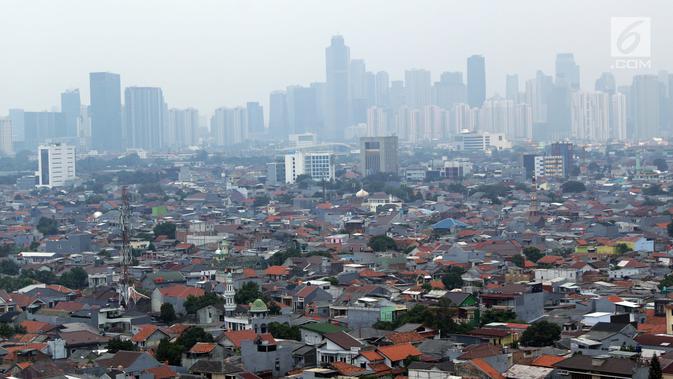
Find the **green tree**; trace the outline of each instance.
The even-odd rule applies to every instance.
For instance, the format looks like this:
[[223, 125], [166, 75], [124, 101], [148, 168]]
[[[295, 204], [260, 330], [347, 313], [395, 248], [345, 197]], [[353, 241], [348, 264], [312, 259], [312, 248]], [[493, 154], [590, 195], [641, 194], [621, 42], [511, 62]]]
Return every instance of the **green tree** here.
[[213, 336], [209, 333], [205, 332], [203, 328], [199, 327], [192, 326], [185, 330], [176, 340], [176, 344], [181, 345], [186, 352], [193, 347], [197, 342], [213, 342]]
[[618, 254], [624, 254], [632, 250], [624, 243], [618, 243], [615, 247]]
[[658, 286], [660, 289], [667, 288], [669, 289], [673, 287], [673, 274], [669, 274], [665, 276], [664, 279], [659, 282]]
[[88, 287], [88, 275], [85, 270], [79, 267], [75, 267], [69, 271], [62, 274], [59, 280], [59, 283], [64, 286], [71, 289], [82, 289]]
[[451, 266], [446, 270], [446, 274], [443, 274], [441, 277], [442, 282], [447, 290], [453, 290], [451, 289], [461, 288], [463, 285], [463, 281], [461, 277], [465, 272], [464, 268]]
[[561, 329], [557, 324], [546, 321], [539, 321], [530, 325], [523, 333], [519, 342], [524, 346], [540, 347], [553, 345], [560, 337]]
[[181, 363], [181, 357], [184, 350], [182, 346], [175, 343], [171, 343], [167, 338], [163, 338], [160, 342], [157, 347], [155, 355], [156, 359], [161, 362], [168, 362], [169, 365], [179, 366]]
[[671, 221], [667, 226], [667, 230], [669, 237], [673, 238], [673, 221]]
[[168, 303], [164, 303], [161, 305], [160, 312], [160, 318], [163, 323], [168, 324], [169, 324], [176, 320], [176, 313], [172, 304]]
[[655, 354], [654, 354], [650, 362], [649, 372], [648, 377], [648, 379], [661, 379], [663, 375], [661, 366], [657, 355]]
[[158, 236], [163, 235], [167, 236], [170, 239], [175, 239], [176, 233], [176, 225], [170, 222], [164, 222], [158, 224], [153, 228], [154, 236]]
[[10, 275], [16, 275], [19, 273], [20, 269], [19, 265], [17, 263], [10, 259], [3, 259], [0, 263], [0, 272], [1, 274]]
[[525, 263], [525, 259], [523, 255], [519, 254], [516, 254], [518, 255], [514, 255], [511, 259], [511, 262], [515, 264], [518, 267], [523, 268]]
[[481, 315], [481, 325], [484, 325], [495, 322], [511, 322], [516, 321], [517, 317], [515, 312], [511, 310], [496, 310], [490, 309], [492, 310], [488, 310]]
[[654, 164], [657, 168], [657, 170], [664, 172], [664, 171], [668, 171], [668, 165], [665, 159], [661, 158], [657, 158], [653, 160], [653, 166]]
[[391, 250], [398, 250], [395, 241], [391, 238], [385, 235], [372, 236], [368, 242], [368, 246], [374, 251], [377, 252], [381, 252]]
[[262, 196], [256, 196], [254, 199], [253, 206], [256, 207], [264, 206], [268, 205], [270, 200], [269, 196], [265, 195], [260, 195]]
[[561, 189], [563, 193], [577, 193], [586, 191], [586, 187], [582, 182], [576, 181], [571, 181], [573, 180], [565, 182], [561, 185]]
[[115, 353], [118, 351], [135, 351], [136, 347], [131, 340], [121, 340], [118, 336], [108, 341], [107, 348], [110, 353]]
[[56, 220], [51, 218], [41, 217], [38, 222], [37, 226], [37, 230], [41, 233], [45, 235], [54, 235], [58, 233], [58, 224]]
[[4, 338], [10, 338], [16, 334], [21, 333], [25, 333], [25, 329], [24, 329], [20, 327], [16, 327], [10, 324], [6, 323], [0, 323], [0, 336]]
[[271, 322], [268, 326], [269, 333], [275, 338], [282, 339], [289, 339], [294, 340], [301, 341], [301, 333], [298, 326], [290, 326], [286, 324], [282, 323], [275, 322]]
[[533, 262], [537, 262], [538, 260], [544, 256], [544, 255], [537, 247], [531, 246], [529, 246], [523, 249], [523, 253], [527, 259]]
[[248, 304], [259, 298], [263, 297], [263, 295], [260, 291], [259, 286], [254, 282], [245, 282], [237, 292], [236, 290], [235, 299], [236, 304]]
[[219, 296], [213, 292], [207, 292], [203, 296], [197, 297], [191, 295], [187, 297], [184, 303], [184, 307], [188, 315], [189, 314], [195, 314], [199, 308], [200, 309], [209, 305], [213, 305], [220, 304], [224, 303], [224, 299]]

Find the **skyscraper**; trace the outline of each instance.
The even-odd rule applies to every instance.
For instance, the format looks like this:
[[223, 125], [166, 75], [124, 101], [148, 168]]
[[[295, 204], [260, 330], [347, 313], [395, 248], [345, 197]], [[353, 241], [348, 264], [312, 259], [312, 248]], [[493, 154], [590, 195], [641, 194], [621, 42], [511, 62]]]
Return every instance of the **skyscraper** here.
[[615, 93], [611, 95], [610, 133], [610, 138], [615, 140], [622, 141], [626, 140], [628, 138], [627, 131], [627, 111], [626, 96], [621, 93]]
[[325, 137], [329, 139], [335, 139], [339, 140], [343, 139], [344, 131], [350, 124], [350, 102], [349, 79], [350, 49], [345, 44], [342, 35], [332, 37], [330, 46], [326, 48], [326, 83], [327, 87], [326, 102], [327, 107], [326, 112], [326, 124]]
[[12, 142], [20, 144], [25, 141], [25, 118], [23, 109], [9, 109], [9, 117], [11, 121], [12, 127]]
[[198, 142], [198, 131], [199, 117], [198, 110], [193, 108], [183, 109], [173, 109], [168, 110], [168, 118], [166, 131], [164, 140], [166, 147], [175, 148], [182, 148], [196, 145]]
[[167, 112], [161, 88], [153, 87], [129, 87], [125, 89], [125, 94], [126, 144], [127, 147], [151, 150], [156, 150], [166, 146], [164, 139], [166, 133], [167, 123]]
[[660, 108], [663, 91], [661, 84], [656, 75], [636, 75], [633, 78], [629, 100], [632, 104], [633, 137], [637, 140], [643, 140], [661, 136], [661, 112]]
[[78, 124], [80, 115], [81, 105], [79, 90], [77, 89], [65, 91], [61, 95], [61, 112], [64, 113], [65, 119], [65, 128], [63, 137], [77, 137]]
[[314, 89], [310, 87], [296, 86], [289, 86], [286, 91], [287, 95], [286, 99], [288, 120], [288, 134], [298, 134], [310, 132], [315, 132], [316, 122], [317, 117], [316, 112], [316, 98]]
[[92, 148], [107, 151], [120, 151], [122, 148], [122, 121], [121, 98], [120, 76], [117, 74], [102, 72], [90, 73], [91, 121], [92, 137]]
[[433, 85], [433, 104], [445, 109], [449, 110], [456, 104], [466, 102], [466, 88], [463, 82], [463, 77], [461, 72], [445, 72], [440, 75], [440, 80]]
[[468, 104], [472, 107], [480, 107], [486, 99], [485, 61], [484, 57], [480, 55], [472, 55], [467, 60], [467, 96]]
[[13, 154], [12, 127], [11, 118], [0, 118], [0, 156], [7, 156]]
[[376, 105], [382, 107], [388, 107], [390, 104], [390, 91], [389, 76], [387, 72], [383, 71], [380, 71], [376, 73], [375, 79], [376, 83], [375, 102]]
[[389, 173], [397, 175], [399, 170], [398, 155], [398, 136], [387, 136], [385, 137], [364, 137], [360, 138], [360, 170], [362, 174], [366, 176], [378, 173]]
[[583, 141], [594, 142], [606, 142], [610, 137], [610, 95], [604, 92], [596, 92], [592, 93], [584, 92], [576, 92], [572, 94], [571, 109], [571, 128], [573, 138]]
[[247, 119], [247, 109], [242, 107], [230, 108], [221, 107], [215, 110], [214, 114], [211, 119], [211, 132], [214, 144], [218, 146], [227, 146], [241, 143], [246, 140], [248, 136]]
[[76, 178], [75, 165], [76, 160], [75, 155], [75, 146], [58, 143], [54, 144], [47, 144], [38, 146], [38, 186], [53, 187], [64, 186], [70, 181]]
[[248, 128], [249, 133], [258, 135], [264, 133], [264, 120], [263, 109], [259, 102], [248, 102], [246, 105], [247, 114]]
[[420, 69], [405, 70], [405, 104], [411, 108], [421, 108], [431, 103], [431, 71]]
[[39, 144], [52, 141], [62, 137], [65, 130], [65, 115], [61, 112], [23, 112], [23, 118], [25, 139], [23, 147], [30, 149], [35, 149]]
[[515, 103], [519, 102], [519, 79], [518, 75], [514, 74], [508, 74], [506, 77], [506, 99], [514, 101]]
[[269, 131], [272, 138], [279, 139], [286, 139], [289, 133], [288, 128], [287, 101], [286, 94], [284, 91], [275, 91], [270, 94], [269, 103]]
[[597, 91], [609, 93], [611, 94], [616, 92], [616, 85], [615, 78], [613, 74], [609, 72], [605, 72], [601, 74], [600, 78], [596, 80], [595, 85], [595, 90]]
[[575, 63], [573, 53], [560, 53], [556, 55], [555, 68], [555, 84], [559, 86], [564, 86], [569, 88], [572, 90], [578, 90], [580, 86], [580, 75], [579, 66]]

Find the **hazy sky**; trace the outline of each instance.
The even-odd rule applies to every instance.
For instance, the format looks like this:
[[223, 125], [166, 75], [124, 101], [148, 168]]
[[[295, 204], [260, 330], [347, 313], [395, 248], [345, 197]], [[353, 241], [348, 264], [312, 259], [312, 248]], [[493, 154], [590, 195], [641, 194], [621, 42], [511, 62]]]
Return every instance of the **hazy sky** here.
[[[267, 1], [71, 0], [0, 0], [0, 116], [15, 107], [31, 110], [47, 110], [60, 106], [60, 92], [68, 88], [80, 88], [83, 102], [88, 103], [89, 92], [88, 73], [92, 71], [109, 71], [121, 74], [122, 86], [160, 86], [170, 107], [194, 106], [207, 115], [219, 106], [237, 106], [253, 99], [267, 105], [269, 91], [325, 79], [324, 50], [333, 34], [342, 34], [351, 49], [351, 58], [365, 58], [369, 71], [387, 70], [393, 79], [402, 79], [405, 68], [424, 68], [432, 71], [434, 82], [442, 71], [465, 71], [465, 58], [473, 53], [486, 55], [487, 97], [496, 92], [503, 94], [505, 73], [519, 73], [521, 85], [539, 68], [552, 75], [556, 52], [573, 52], [580, 67], [583, 88], [591, 89], [600, 72], [610, 70], [610, 16], [652, 16], [652, 65], [654, 70], [673, 69], [673, 1], [561, 0], [426, 1], [410, 0]], [[630, 80], [631, 72], [616, 72], [621, 83]]]

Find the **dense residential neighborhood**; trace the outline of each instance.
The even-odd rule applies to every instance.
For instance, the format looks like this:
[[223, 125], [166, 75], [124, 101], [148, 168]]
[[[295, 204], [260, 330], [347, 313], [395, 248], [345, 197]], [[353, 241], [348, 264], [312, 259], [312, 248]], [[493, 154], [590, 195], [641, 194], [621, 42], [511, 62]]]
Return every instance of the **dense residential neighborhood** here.
[[[76, 181], [66, 186], [21, 188], [19, 184], [0, 186], [1, 205], [0, 318], [0, 370], [7, 376], [36, 379], [61, 377], [94, 378], [404, 378], [512, 378], [647, 377], [656, 360], [664, 376], [673, 375], [672, 225], [673, 185], [666, 165], [673, 153], [667, 145], [653, 144], [646, 147], [575, 148], [570, 175], [527, 177], [524, 157], [536, 152], [534, 145], [518, 151], [455, 152], [472, 171], [456, 179], [435, 168], [450, 157], [400, 146], [400, 174], [360, 175], [360, 157], [342, 153], [335, 163], [336, 180], [326, 182], [300, 176], [295, 184], [278, 183], [268, 177], [269, 165], [261, 153], [232, 158], [218, 153], [166, 154], [80, 157]], [[405, 167], [424, 167], [423, 179], [405, 176]]]

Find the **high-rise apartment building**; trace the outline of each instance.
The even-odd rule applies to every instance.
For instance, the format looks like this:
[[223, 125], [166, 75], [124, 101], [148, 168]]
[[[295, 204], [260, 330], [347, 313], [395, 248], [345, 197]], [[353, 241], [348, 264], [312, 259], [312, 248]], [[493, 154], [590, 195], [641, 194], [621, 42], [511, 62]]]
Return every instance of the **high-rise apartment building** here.
[[264, 122], [264, 118], [263, 109], [259, 102], [248, 102], [246, 105], [247, 115], [248, 131], [251, 134], [259, 135], [265, 132]]
[[242, 107], [230, 108], [221, 107], [215, 110], [214, 114], [211, 119], [211, 133], [214, 145], [219, 146], [227, 146], [241, 143], [248, 139], [247, 118], [247, 109]]
[[57, 187], [65, 185], [76, 178], [75, 164], [76, 160], [74, 146], [60, 143], [54, 144], [47, 144], [38, 146], [38, 185], [48, 187]]
[[61, 111], [65, 117], [65, 128], [63, 137], [78, 137], [78, 126], [80, 117], [81, 105], [80, 94], [78, 88], [73, 90], [69, 90], [61, 93]]
[[303, 175], [309, 176], [316, 181], [331, 181], [335, 179], [335, 162], [333, 153], [309, 152], [301, 152], [285, 155], [285, 177], [286, 183], [295, 183], [298, 176]]
[[580, 86], [580, 70], [579, 66], [575, 62], [573, 53], [561, 53], [556, 55], [555, 68], [555, 84], [561, 86], [567, 87], [573, 90], [578, 90]]
[[8, 117], [6, 118], [0, 118], [0, 156], [7, 156], [13, 154], [12, 128], [12, 120]]
[[126, 146], [131, 148], [151, 150], [157, 150], [165, 147], [165, 138], [167, 126], [167, 112], [161, 88], [153, 87], [128, 87], [125, 91], [125, 103], [124, 112], [126, 121], [125, 126]]
[[198, 133], [199, 115], [198, 110], [193, 108], [183, 109], [177, 109], [173, 108], [168, 110], [168, 115], [167, 126], [164, 140], [167, 147], [174, 148], [182, 148], [197, 145], [198, 143]]

